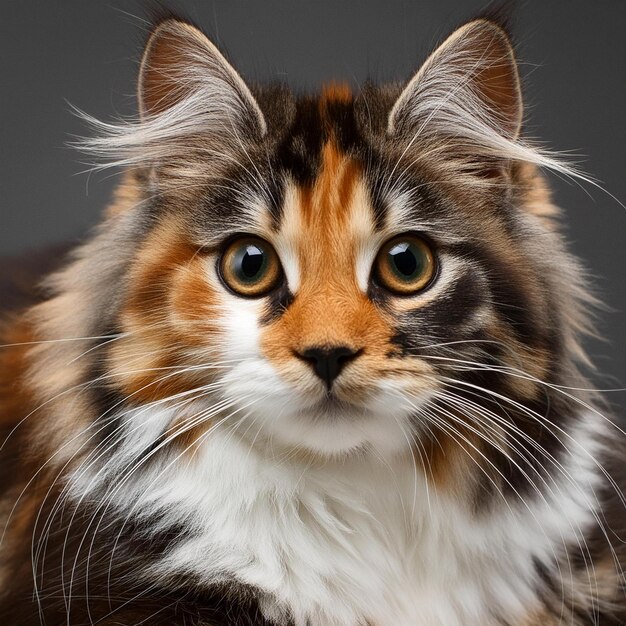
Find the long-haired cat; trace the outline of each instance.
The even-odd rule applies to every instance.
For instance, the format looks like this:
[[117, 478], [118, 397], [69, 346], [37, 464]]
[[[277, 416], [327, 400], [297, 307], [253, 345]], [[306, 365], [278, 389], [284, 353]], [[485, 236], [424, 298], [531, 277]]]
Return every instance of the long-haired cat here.
[[626, 520], [620, 465], [626, 460], [623, 432], [610, 420], [581, 372], [586, 360], [580, 339], [591, 330], [587, 309], [593, 304], [579, 263], [566, 251], [542, 168], [569, 173], [568, 166], [524, 140], [522, 133], [523, 108], [515, 56], [505, 29], [490, 19], [473, 20], [452, 33], [405, 85], [365, 85], [359, 93], [334, 83], [315, 95], [293, 95], [286, 86], [249, 87], [208, 39], [191, 24], [170, 17], [154, 26], [140, 68], [138, 120], [112, 124], [95, 122], [101, 132], [87, 148], [126, 172], [97, 232], [48, 278], [38, 301], [5, 317], [0, 380], [0, 622], [13, 626], [272, 624], [276, 626], [606, 626], [626, 623], [624, 579]]

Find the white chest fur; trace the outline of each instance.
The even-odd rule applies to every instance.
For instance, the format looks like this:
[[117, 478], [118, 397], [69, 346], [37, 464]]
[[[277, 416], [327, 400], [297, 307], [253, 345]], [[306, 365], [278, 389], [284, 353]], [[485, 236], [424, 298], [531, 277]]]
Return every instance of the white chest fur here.
[[387, 462], [370, 457], [317, 465], [263, 455], [228, 433], [215, 430], [192, 459], [163, 459], [160, 466], [140, 473], [115, 496], [120, 508], [127, 509], [131, 501], [133, 514], [150, 518], [165, 511], [168, 522], [180, 522], [191, 530], [191, 537], [165, 556], [153, 574], [164, 575], [173, 571], [194, 573], [209, 582], [232, 577], [265, 593], [264, 611], [278, 619], [288, 611], [298, 626], [488, 626], [504, 616], [511, 624], [523, 618], [537, 602], [533, 558], [549, 564], [565, 541], [575, 541], [592, 517], [587, 496], [594, 478], [591, 460], [577, 459], [566, 477], [542, 499], [499, 506], [496, 512], [482, 516], [473, 515], [463, 499], [440, 493], [427, 483], [410, 455]]

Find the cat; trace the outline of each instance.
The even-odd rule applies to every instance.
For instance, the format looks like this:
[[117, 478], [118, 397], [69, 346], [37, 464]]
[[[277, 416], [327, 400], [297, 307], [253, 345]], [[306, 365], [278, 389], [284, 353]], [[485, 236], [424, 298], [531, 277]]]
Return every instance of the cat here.
[[405, 85], [364, 85], [359, 93], [333, 82], [316, 94], [295, 95], [284, 85], [248, 86], [201, 30], [187, 21], [169, 16], [154, 25], [145, 47], [138, 79], [138, 119], [112, 123], [89, 119], [98, 132], [84, 146], [105, 163], [125, 170], [114, 199], [93, 235], [48, 276], [35, 301], [5, 314], [0, 359], [0, 622], [13, 625], [82, 625], [505, 626], [626, 625], [625, 581], [624, 436], [583, 374], [588, 364], [581, 340], [594, 329], [589, 318], [594, 302], [581, 265], [566, 249], [543, 169], [576, 175], [572, 168], [522, 137], [523, 106], [515, 52], [505, 26], [482, 16], [459, 27], [438, 47]]

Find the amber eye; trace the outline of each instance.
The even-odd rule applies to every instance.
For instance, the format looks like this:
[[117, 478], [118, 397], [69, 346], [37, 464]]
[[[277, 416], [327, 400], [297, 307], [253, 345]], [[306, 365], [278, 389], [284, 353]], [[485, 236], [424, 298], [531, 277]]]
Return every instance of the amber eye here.
[[403, 295], [409, 295], [425, 289], [432, 281], [436, 272], [436, 261], [431, 247], [420, 237], [413, 235], [401, 235], [385, 243], [379, 252], [375, 264], [375, 271], [376, 277], [382, 286], [396, 293]]
[[270, 244], [259, 238], [251, 236], [239, 238], [231, 242], [225, 250], [219, 262], [219, 270], [223, 281], [230, 289], [240, 295], [248, 297], [259, 297], [271, 291], [277, 284], [281, 276], [281, 267], [276, 253]]

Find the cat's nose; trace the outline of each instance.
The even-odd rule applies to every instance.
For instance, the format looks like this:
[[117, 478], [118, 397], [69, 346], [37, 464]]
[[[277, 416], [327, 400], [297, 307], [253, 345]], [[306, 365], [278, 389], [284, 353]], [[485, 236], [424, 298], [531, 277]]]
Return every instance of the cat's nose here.
[[297, 352], [297, 356], [303, 360], [309, 362], [318, 377], [324, 381], [328, 390], [330, 390], [334, 381], [347, 363], [361, 354], [362, 350], [355, 350], [345, 346], [337, 346], [339, 347], [321, 348], [309, 348], [301, 352]]

